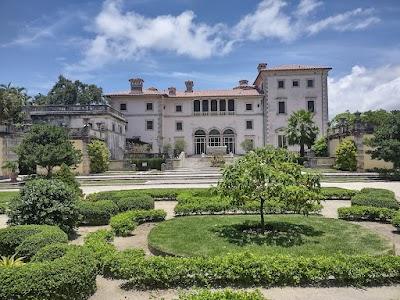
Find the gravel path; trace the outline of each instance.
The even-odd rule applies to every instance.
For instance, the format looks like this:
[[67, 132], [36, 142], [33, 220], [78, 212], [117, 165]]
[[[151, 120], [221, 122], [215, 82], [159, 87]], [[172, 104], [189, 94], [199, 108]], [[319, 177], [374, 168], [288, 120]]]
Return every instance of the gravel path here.
[[115, 237], [113, 243], [118, 250], [122, 251], [126, 249], [143, 249], [146, 255], [152, 255], [148, 247], [147, 238], [152, 228], [156, 226], [156, 223], [145, 223], [140, 225], [134, 230], [130, 236], [126, 237]]
[[7, 215], [3, 214], [0, 214], [0, 228], [3, 228], [7, 227], [7, 222], [8, 218]]

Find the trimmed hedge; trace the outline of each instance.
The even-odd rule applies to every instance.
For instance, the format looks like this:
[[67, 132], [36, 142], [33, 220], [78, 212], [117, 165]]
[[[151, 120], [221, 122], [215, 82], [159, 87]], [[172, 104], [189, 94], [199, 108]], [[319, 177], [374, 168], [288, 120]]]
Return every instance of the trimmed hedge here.
[[28, 259], [35, 255], [40, 249], [47, 245], [55, 243], [67, 243], [68, 239], [68, 235], [56, 226], [42, 225], [18, 225], [0, 229], [0, 254], [2, 255], [9, 256], [18, 253], [18, 257], [24, 257]]
[[358, 193], [358, 192], [359, 191], [342, 188], [334, 187], [322, 187], [321, 189], [321, 193], [324, 199], [327, 200], [349, 200]]
[[52, 261], [59, 258], [63, 257], [66, 253], [72, 249], [76, 249], [80, 246], [66, 244], [64, 243], [55, 243], [46, 246], [42, 248], [32, 257], [31, 262], [39, 262]]
[[14, 299], [35, 300], [40, 299], [51, 300], [72, 299], [79, 300], [87, 299], [96, 291], [96, 276], [98, 272], [96, 260], [93, 256], [91, 251], [83, 247], [77, 247], [72, 250], [68, 251], [64, 257], [52, 261], [39, 263], [28, 263], [19, 267], [11, 268], [0, 268], [0, 299]]
[[156, 222], [163, 221], [166, 216], [166, 211], [159, 209], [157, 210], [137, 210], [129, 211], [116, 215], [111, 218], [110, 223], [111, 227], [117, 236], [127, 236], [130, 232], [136, 228], [137, 224], [148, 222]]
[[392, 225], [398, 229], [399, 231], [400, 229], [400, 211], [399, 211], [393, 216], [392, 221]]
[[390, 222], [396, 213], [396, 210], [388, 208], [377, 207], [367, 206], [360, 206], [356, 205], [356, 206], [347, 207], [343, 207], [338, 209], [338, 214], [340, 219], [348, 220], [353, 221], [373, 221]]
[[131, 163], [136, 165], [136, 169], [141, 171], [153, 169], [161, 170], [161, 167], [162, 163], [165, 163], [165, 159], [161, 158], [145, 158], [141, 159], [133, 159], [132, 158]]
[[152, 197], [148, 195], [144, 194], [140, 195], [138, 195], [134, 197], [130, 197], [124, 198], [124, 197], [114, 200], [117, 206], [118, 206], [119, 212], [122, 212], [132, 210], [144, 210], [153, 209], [154, 207], [154, 201]]
[[396, 209], [396, 210], [400, 208], [400, 204], [396, 199], [393, 192], [387, 190], [375, 189], [363, 189], [360, 193], [356, 194], [351, 200], [352, 205], [370, 206], [377, 207], [381, 207], [385, 208]]
[[78, 208], [80, 216], [80, 223], [86, 225], [107, 225], [110, 219], [113, 215], [117, 214], [119, 210], [117, 205], [113, 201], [109, 200], [101, 200], [96, 202], [86, 201], [78, 201]]
[[201, 290], [193, 292], [183, 294], [179, 296], [179, 300], [267, 300], [262, 295], [259, 290], [253, 291], [236, 291], [229, 289], [219, 291]]

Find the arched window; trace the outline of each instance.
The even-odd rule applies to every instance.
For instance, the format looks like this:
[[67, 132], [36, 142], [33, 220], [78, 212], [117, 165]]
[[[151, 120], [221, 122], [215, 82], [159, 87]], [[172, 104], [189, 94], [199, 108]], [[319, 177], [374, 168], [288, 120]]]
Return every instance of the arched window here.
[[206, 152], [206, 134], [204, 130], [197, 130], [194, 134], [194, 146], [195, 154], [198, 155], [199, 155]]
[[228, 155], [230, 153], [235, 153], [235, 134], [233, 130], [231, 129], [225, 129], [223, 133], [223, 145], [226, 146]]
[[220, 132], [216, 129], [214, 129], [209, 132], [208, 146], [220, 146], [221, 144], [221, 139]]

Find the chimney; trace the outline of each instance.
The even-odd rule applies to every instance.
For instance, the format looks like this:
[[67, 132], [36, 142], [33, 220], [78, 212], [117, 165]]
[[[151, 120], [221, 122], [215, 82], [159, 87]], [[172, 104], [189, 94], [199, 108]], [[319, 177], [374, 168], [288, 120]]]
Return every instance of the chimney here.
[[175, 96], [176, 94], [176, 88], [174, 87], [169, 87], [168, 90], [168, 94], [171, 96]]
[[186, 90], [185, 92], [191, 92], [189, 93], [193, 92], [193, 85], [194, 85], [192, 80], [187, 80], [186, 82], [185, 80]]
[[258, 72], [263, 71], [261, 70], [266, 70], [267, 68], [267, 63], [259, 63], [257, 68]]
[[133, 78], [129, 80], [131, 87], [131, 92], [142, 92], [143, 90], [143, 84], [144, 80], [140, 78]]
[[248, 80], [239, 80], [239, 86], [241, 87], [248, 86]]

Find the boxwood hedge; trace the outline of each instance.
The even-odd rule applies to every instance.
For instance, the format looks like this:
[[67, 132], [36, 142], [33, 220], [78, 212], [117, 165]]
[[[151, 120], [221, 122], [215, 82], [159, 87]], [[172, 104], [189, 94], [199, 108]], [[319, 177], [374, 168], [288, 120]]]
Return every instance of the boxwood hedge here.
[[117, 205], [113, 201], [109, 200], [102, 200], [94, 202], [90, 201], [84, 201], [78, 201], [78, 208], [80, 216], [80, 223], [86, 225], [107, 225], [110, 219], [113, 215], [117, 214], [119, 210]]
[[392, 225], [398, 229], [399, 231], [400, 229], [400, 211], [399, 211], [395, 213], [392, 219]]
[[63, 257], [66, 253], [72, 249], [79, 247], [80, 246], [65, 244], [67, 243], [53, 243], [55, 244], [50, 244], [42, 248], [32, 257], [31, 262], [39, 262], [52, 261], [59, 258]]
[[352, 205], [371, 206], [376, 207], [380, 207], [394, 209], [400, 209], [400, 203], [396, 200], [395, 195], [392, 191], [381, 189], [364, 188], [359, 193], [352, 197], [351, 201]]
[[359, 191], [342, 188], [334, 187], [325, 187], [321, 188], [321, 193], [324, 199], [327, 200], [349, 200], [358, 193], [358, 192]]
[[254, 291], [236, 291], [229, 289], [226, 289], [218, 291], [204, 290], [200, 290], [192, 292], [182, 294], [179, 296], [179, 300], [266, 300], [258, 290]]
[[360, 206], [356, 205], [356, 206], [347, 207], [343, 207], [338, 209], [338, 214], [339, 218], [346, 220], [355, 221], [371, 221], [390, 222], [395, 214], [396, 214], [396, 210], [388, 208], [377, 207], [367, 206]]

